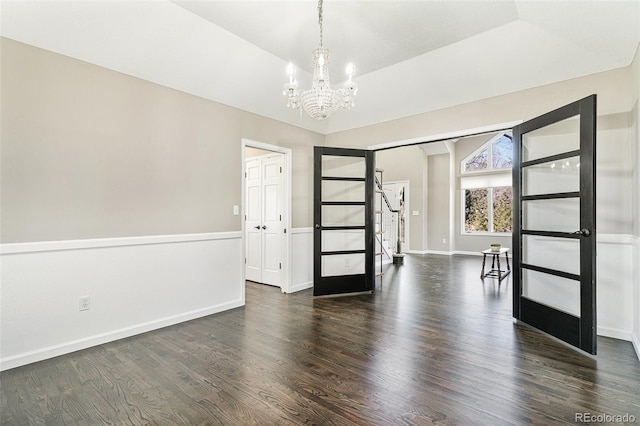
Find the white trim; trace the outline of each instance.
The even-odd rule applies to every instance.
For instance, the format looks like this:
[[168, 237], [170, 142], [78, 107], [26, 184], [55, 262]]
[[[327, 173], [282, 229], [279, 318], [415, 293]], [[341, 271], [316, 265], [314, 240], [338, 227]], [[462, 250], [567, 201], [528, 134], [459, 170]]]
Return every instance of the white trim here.
[[311, 288], [313, 288], [313, 281], [309, 281], [304, 283], [296, 284], [291, 286], [291, 293], [300, 291], [305, 290]]
[[125, 237], [71, 240], [18, 243], [10, 243], [0, 244], [0, 255], [40, 252], [70, 250], [77, 250], [114, 247], [159, 244], [231, 239], [237, 239], [242, 237], [242, 233], [237, 231], [227, 232], [203, 233], [148, 236]]
[[426, 250], [404, 250], [404, 253], [411, 254], [423, 255], [428, 253], [428, 251]]
[[639, 342], [635, 335], [632, 334], [632, 338], [631, 341], [635, 350], [637, 356], [640, 361], [640, 340]]
[[441, 141], [481, 134], [501, 131], [513, 128], [515, 126], [522, 123], [524, 121], [522, 120], [490, 125], [481, 127], [445, 133], [430, 136], [426, 136], [403, 140], [373, 145], [367, 147], [368, 150], [376, 150], [399, 147], [415, 144]]
[[292, 228], [291, 231], [292, 234], [299, 234], [312, 233], [313, 231], [313, 227], [304, 227], [300, 228]]
[[597, 327], [597, 335], [607, 337], [628, 341], [632, 342], [633, 336], [631, 332], [613, 328], [605, 327]]
[[444, 251], [430, 250], [426, 250], [426, 253], [424, 254], [430, 254], [443, 255], [450, 256], [454, 254], [454, 252], [450, 251]]
[[242, 306], [245, 304], [242, 300], [234, 301], [188, 312], [135, 325], [128, 327], [72, 341], [27, 352], [4, 358], [0, 360], [0, 371], [3, 371], [31, 363], [40, 361], [69, 353], [133, 336], [165, 327], [192, 320]]
[[597, 233], [596, 236], [597, 243], [606, 244], [627, 244], [632, 245], [634, 242], [634, 236], [630, 234], [605, 234]]
[[[282, 266], [283, 272], [281, 290], [284, 293], [290, 293], [292, 284], [291, 251], [291, 235], [293, 231], [291, 226], [292, 214], [292, 205], [291, 201], [292, 193], [292, 149], [243, 138], [241, 138], [241, 198], [242, 202], [241, 215], [241, 230], [243, 257], [246, 252], [245, 229], [245, 191], [246, 181], [245, 174], [246, 154], [245, 156], [246, 147], [251, 147], [274, 152], [280, 153], [284, 155], [284, 191], [283, 200], [284, 228], [287, 232], [284, 235], [283, 259]], [[243, 267], [242, 278], [245, 279], [245, 272]]]
[[455, 255], [466, 255], [479, 256], [483, 256], [483, 255], [479, 250], [478, 252], [474, 251], [465, 251], [457, 250], [452, 253]]

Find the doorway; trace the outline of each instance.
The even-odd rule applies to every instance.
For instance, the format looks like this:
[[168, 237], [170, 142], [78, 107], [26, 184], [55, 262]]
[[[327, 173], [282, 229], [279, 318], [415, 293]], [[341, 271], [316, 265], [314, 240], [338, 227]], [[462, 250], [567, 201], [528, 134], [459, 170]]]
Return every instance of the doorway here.
[[394, 215], [383, 202], [382, 205], [384, 211], [383, 218], [383, 244], [388, 250], [400, 253], [404, 252], [410, 247], [409, 236], [409, 221], [406, 213], [410, 211], [409, 198], [410, 191], [409, 188], [410, 182], [406, 180], [404, 181], [382, 182], [383, 189], [391, 205], [391, 208], [400, 212]]
[[290, 292], [290, 226], [291, 216], [290, 212], [291, 186], [291, 150], [273, 145], [242, 139], [242, 159], [243, 163], [242, 186], [243, 211], [242, 215], [243, 241], [243, 249], [245, 260], [244, 276], [247, 280], [279, 287], [284, 294]]

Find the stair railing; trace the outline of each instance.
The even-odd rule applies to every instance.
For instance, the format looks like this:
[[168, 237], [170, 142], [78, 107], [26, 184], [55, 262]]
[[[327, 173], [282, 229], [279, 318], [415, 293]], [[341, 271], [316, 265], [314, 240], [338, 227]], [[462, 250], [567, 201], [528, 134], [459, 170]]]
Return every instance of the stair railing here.
[[376, 175], [375, 178], [375, 183], [379, 193], [380, 193], [382, 198], [387, 206], [389, 211], [393, 214], [397, 214], [396, 226], [397, 224], [396, 241], [396, 246], [393, 254], [401, 254], [402, 251], [401, 246], [400, 232], [401, 232], [400, 220], [400, 216], [401, 210], [392, 208], [391, 204], [383, 189], [382, 184]]

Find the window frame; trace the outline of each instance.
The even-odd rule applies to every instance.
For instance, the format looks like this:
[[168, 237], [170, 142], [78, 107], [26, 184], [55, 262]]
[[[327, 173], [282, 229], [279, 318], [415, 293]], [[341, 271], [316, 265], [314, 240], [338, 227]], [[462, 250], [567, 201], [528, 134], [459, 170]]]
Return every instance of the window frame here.
[[[511, 172], [512, 167], [493, 169], [493, 151], [492, 147], [493, 143], [497, 141], [506, 135], [514, 141], [510, 131], [503, 131], [505, 132], [500, 132], [479, 147], [460, 162], [460, 176], [487, 173], [498, 173], [507, 171]], [[465, 167], [467, 162], [474, 158], [486, 148], [488, 153], [487, 160], [488, 167], [486, 169], [467, 171]], [[513, 158], [512, 163], [513, 165]]]
[[[512, 167], [501, 168], [497, 169], [493, 168], [493, 143], [500, 139], [505, 135], [512, 139], [512, 135], [510, 131], [504, 131], [498, 133], [488, 141], [484, 143], [470, 154], [460, 161], [460, 177], [461, 181], [460, 190], [460, 232], [462, 236], [511, 236], [513, 232], [496, 232], [491, 230], [494, 229], [494, 210], [493, 206], [494, 188], [506, 187], [507, 185], [484, 186], [463, 188], [462, 182], [465, 177], [479, 176], [484, 175], [491, 175], [497, 177], [511, 177]], [[475, 189], [487, 189], [487, 199], [488, 231], [466, 231], [465, 226], [466, 196], [466, 191]], [[487, 168], [485, 169], [468, 171], [465, 164], [486, 149], [488, 153], [487, 160]], [[513, 186], [511, 183], [512, 193], [513, 195]]]

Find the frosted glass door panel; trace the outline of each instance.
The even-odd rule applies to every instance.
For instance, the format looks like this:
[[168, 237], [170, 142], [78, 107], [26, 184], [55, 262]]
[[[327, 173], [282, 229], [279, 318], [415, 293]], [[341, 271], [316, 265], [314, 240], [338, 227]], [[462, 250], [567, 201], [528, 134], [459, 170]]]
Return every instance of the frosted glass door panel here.
[[526, 162], [580, 149], [580, 123], [579, 116], [576, 116], [527, 133], [523, 135], [522, 144], [522, 160]]
[[322, 208], [322, 226], [365, 226], [365, 206], [363, 205], [352, 206], [336, 205], [324, 205]]
[[573, 280], [531, 270], [522, 269], [522, 296], [537, 302], [576, 316], [580, 316], [580, 282]]
[[528, 235], [523, 235], [522, 244], [522, 263], [531, 265], [578, 275], [580, 274], [580, 241], [577, 239], [557, 238]]
[[355, 201], [360, 202], [365, 202], [365, 182], [351, 181], [337, 181], [330, 180], [322, 182], [322, 201], [325, 202], [351, 202]]
[[526, 230], [541, 230], [555, 232], [574, 232], [580, 229], [580, 200], [577, 198], [559, 198], [561, 199], [531, 200], [522, 202], [522, 227]]
[[322, 160], [322, 177], [354, 177], [361, 178], [365, 177], [366, 169], [366, 163], [364, 157], [333, 156], [327, 155], [323, 155]]
[[333, 276], [352, 275], [365, 274], [365, 253], [360, 254], [353, 254], [339, 255], [321, 256], [321, 273], [323, 277]]
[[365, 250], [365, 230], [324, 230], [322, 233], [321, 248], [322, 252], [353, 250]]
[[522, 173], [522, 195], [536, 195], [553, 193], [576, 192], [580, 189], [579, 185], [580, 181], [579, 165], [580, 161], [579, 157], [571, 157], [571, 158], [539, 164], [523, 168]]

